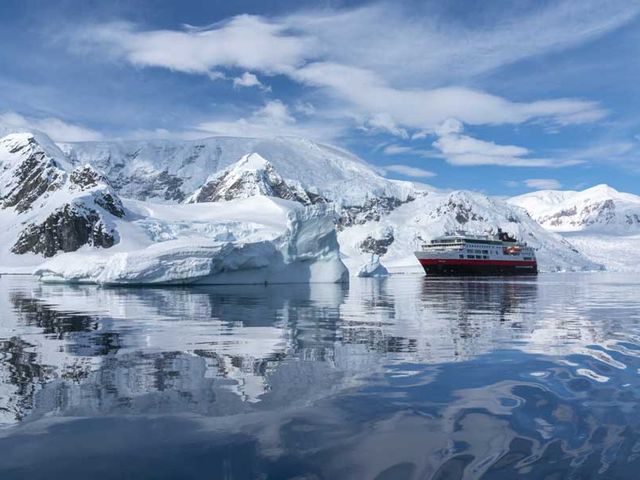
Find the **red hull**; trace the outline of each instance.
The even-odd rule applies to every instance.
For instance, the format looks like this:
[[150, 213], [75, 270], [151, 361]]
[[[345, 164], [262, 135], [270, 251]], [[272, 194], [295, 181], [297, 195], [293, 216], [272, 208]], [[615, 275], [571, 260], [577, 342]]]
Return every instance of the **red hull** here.
[[427, 275], [434, 275], [438, 276], [445, 275], [455, 276], [470, 275], [528, 275], [537, 274], [537, 261], [501, 260], [485, 260], [463, 259], [419, 259]]

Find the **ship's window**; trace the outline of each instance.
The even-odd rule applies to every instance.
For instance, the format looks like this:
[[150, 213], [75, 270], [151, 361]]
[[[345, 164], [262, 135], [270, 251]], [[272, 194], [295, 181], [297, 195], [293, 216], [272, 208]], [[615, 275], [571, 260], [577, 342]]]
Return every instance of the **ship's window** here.
[[532, 260], [532, 258], [530, 257], [523, 257], [524, 260]]
[[488, 256], [487, 255], [483, 255], [483, 259], [488, 259]]
[[482, 252], [483, 254], [487, 254], [490, 252], [487, 250], [483, 250]]
[[464, 255], [458, 255], [460, 256], [458, 257], [463, 259], [464, 257]]
[[473, 255], [467, 255], [467, 258], [472, 259], [476, 257]]

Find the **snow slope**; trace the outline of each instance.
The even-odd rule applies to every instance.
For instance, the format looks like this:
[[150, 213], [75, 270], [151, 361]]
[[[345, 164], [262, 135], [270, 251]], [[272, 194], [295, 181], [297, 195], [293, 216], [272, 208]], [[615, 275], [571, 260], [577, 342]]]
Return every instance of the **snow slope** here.
[[[242, 279], [228, 272], [240, 270], [249, 281], [283, 281], [287, 275], [296, 281], [337, 281], [343, 278], [344, 268], [337, 257], [338, 247], [352, 274], [368, 274], [372, 270], [372, 253], [381, 260], [380, 273], [388, 266], [393, 271], [421, 271], [413, 253], [422, 241], [460, 228], [475, 233], [495, 232], [498, 226], [535, 246], [542, 271], [598, 269], [598, 264], [585, 258], [562, 237], [545, 231], [520, 209], [502, 201], [471, 192], [445, 193], [383, 178], [362, 160], [339, 149], [296, 138], [248, 139], [223, 137], [190, 142], [94, 142], [63, 145], [48, 153], [65, 179], [69, 170], [89, 162], [97, 170], [107, 172], [100, 186], [123, 205], [124, 218], [104, 216], [114, 240], [108, 249], [97, 250], [95, 244], [86, 240], [80, 248], [59, 248], [67, 253], [55, 257], [39, 270], [44, 279], [109, 283], [149, 282], [168, 283], [211, 282], [213, 276], [238, 283]], [[16, 254], [5, 258], [1, 247], [0, 266], [15, 260]], [[246, 277], [247, 269], [264, 269], [259, 273]], [[334, 220], [339, 230], [339, 247], [335, 240]], [[39, 265], [43, 258], [35, 256], [28, 261]], [[271, 205], [276, 205], [286, 213], [275, 213]], [[0, 237], [0, 245], [8, 244]]]
[[618, 233], [640, 232], [640, 196], [620, 192], [606, 185], [598, 185], [583, 191], [540, 191], [513, 197], [508, 200], [510, 204], [519, 206], [527, 210], [532, 217], [547, 229], [562, 232], [592, 230], [597, 230], [610, 233], [614, 230]]
[[212, 202], [242, 198], [246, 198], [257, 195], [271, 196], [296, 201], [305, 205], [310, 205], [316, 203], [324, 203], [328, 201], [323, 197], [306, 191], [297, 182], [283, 179], [275, 169], [271, 163], [255, 152], [244, 156], [238, 161], [220, 172], [216, 172], [207, 179], [204, 185], [197, 189], [186, 201], [187, 203], [206, 202]]
[[395, 197], [404, 200], [413, 190], [412, 183], [387, 180], [377, 174], [373, 168], [356, 156], [338, 148], [295, 137], [278, 137], [265, 139], [230, 137], [211, 137], [195, 141], [171, 141], [167, 140], [145, 141], [99, 142], [68, 143], [59, 145], [73, 163], [90, 163], [99, 170], [104, 172], [121, 195], [125, 197], [167, 202], [177, 202], [182, 201], [203, 185], [212, 174], [223, 170], [247, 154], [255, 153], [267, 160], [286, 178], [299, 182], [303, 188], [345, 205], [359, 205], [371, 197]]
[[526, 209], [532, 217], [548, 230], [560, 233], [589, 258], [594, 261], [605, 265], [608, 270], [621, 271], [640, 271], [640, 197], [632, 194], [620, 192], [606, 185], [599, 185], [582, 191], [539, 191], [510, 198], [508, 202]]
[[84, 245], [91, 245], [95, 247], [110, 247], [119, 241], [119, 235], [114, 222], [125, 215], [122, 203], [106, 180], [88, 164], [73, 169], [56, 147], [39, 137], [29, 134], [13, 134], [0, 139], [0, 264], [7, 270], [24, 267], [42, 262], [42, 257], [50, 257], [61, 251], [72, 251]]
[[559, 235], [545, 230], [520, 209], [481, 194], [465, 191], [459, 191], [451, 193], [431, 192], [399, 207], [379, 221], [351, 227], [339, 232], [339, 239], [345, 262], [350, 270], [368, 261], [372, 253], [380, 256], [380, 261], [391, 271], [422, 271], [413, 255], [414, 251], [431, 238], [463, 229], [471, 233], [495, 233], [499, 227], [534, 247], [541, 271], [581, 270], [592, 270], [601, 268], [598, 264], [588, 259]]
[[132, 219], [119, 221], [118, 229], [122, 232], [122, 242], [107, 251], [98, 251], [89, 248], [59, 255], [37, 268], [35, 272], [43, 281], [108, 284], [218, 284], [338, 282], [346, 279], [346, 270], [340, 259], [332, 214], [323, 206], [304, 207], [294, 202], [262, 196], [216, 204], [214, 209], [211, 204], [162, 205], [133, 201], [124, 202]]
[[304, 206], [300, 203], [261, 195], [215, 204], [165, 205], [120, 199], [106, 178], [89, 165], [74, 166], [56, 146], [35, 134], [10, 134], [0, 140], [0, 266], [4, 272], [30, 271], [37, 266], [36, 272], [46, 281], [59, 281], [119, 284], [309, 282], [338, 282], [344, 280], [347, 272], [339, 257], [333, 209], [323, 205]]
[[[541, 228], [519, 209], [506, 205], [501, 200], [490, 200], [483, 195], [471, 192], [461, 192], [451, 194], [423, 191], [414, 188], [406, 199], [402, 200], [396, 197], [371, 197], [359, 206], [345, 206], [335, 205], [339, 219], [341, 251], [353, 276], [385, 275], [387, 262], [391, 261], [398, 271], [421, 271], [412, 253], [420, 244], [433, 236], [460, 229], [470, 229], [480, 232], [495, 232], [499, 226], [514, 224], [520, 225], [514, 231], [518, 238], [529, 240], [538, 248], [541, 269], [547, 271], [596, 269], [600, 267], [577, 254], [571, 245]], [[291, 180], [285, 181], [272, 164], [258, 154], [250, 154], [210, 178], [204, 186], [197, 190], [188, 201], [213, 202], [233, 198], [246, 198], [253, 195], [266, 194], [294, 200], [305, 205], [318, 200]], [[385, 256], [386, 252], [378, 251], [389, 243], [391, 252]], [[377, 259], [371, 258], [371, 254], [383, 256], [381, 265]], [[395, 243], [391, 245], [389, 241], [392, 236]], [[403, 212], [411, 212], [408, 217]], [[322, 203], [329, 200], [322, 198]]]

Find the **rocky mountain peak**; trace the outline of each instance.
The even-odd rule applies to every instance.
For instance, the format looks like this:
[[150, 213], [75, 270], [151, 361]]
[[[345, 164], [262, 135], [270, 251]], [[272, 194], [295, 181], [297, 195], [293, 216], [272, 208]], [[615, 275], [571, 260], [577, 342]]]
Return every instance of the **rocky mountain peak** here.
[[53, 158], [37, 140], [32, 134], [13, 134], [0, 139], [0, 207], [4, 209], [14, 207], [18, 213], [29, 210], [37, 199], [59, 189], [66, 179], [66, 174], [60, 162]]
[[620, 192], [604, 183], [581, 191], [553, 192], [536, 192], [511, 198], [508, 202], [526, 209], [533, 218], [546, 228], [558, 231], [572, 231], [602, 229], [628, 230], [640, 227], [640, 196]]
[[118, 237], [114, 220], [125, 216], [125, 211], [122, 203], [104, 175], [87, 164], [74, 169], [54, 143], [42, 135], [30, 133], [18, 133], [8, 135], [0, 139], [0, 209], [13, 209], [16, 215], [16, 235], [11, 251], [20, 254], [29, 252], [51, 257], [60, 251], [74, 251], [86, 244], [107, 248], [117, 242]]
[[86, 164], [75, 168], [71, 173], [69, 179], [71, 183], [71, 187], [84, 191], [102, 184], [109, 185], [107, 178], [96, 170], [91, 165]]
[[260, 195], [269, 196], [296, 201], [305, 205], [309, 205], [317, 203], [326, 203], [326, 198], [305, 190], [299, 183], [289, 180], [285, 181], [270, 162], [257, 153], [252, 153], [244, 156], [238, 161], [209, 179], [188, 199], [186, 203], [193, 203], [226, 201]]

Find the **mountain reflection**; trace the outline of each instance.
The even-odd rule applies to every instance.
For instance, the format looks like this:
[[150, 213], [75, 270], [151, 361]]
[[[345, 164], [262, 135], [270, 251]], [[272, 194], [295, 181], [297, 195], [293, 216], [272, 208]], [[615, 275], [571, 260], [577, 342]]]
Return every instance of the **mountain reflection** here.
[[[136, 416], [141, 423], [149, 415], [197, 414], [200, 430], [210, 431], [214, 419], [234, 418], [227, 434], [242, 432], [246, 448], [262, 463], [245, 476], [239, 473], [250, 467], [234, 457], [225, 457], [237, 478], [250, 478], [273, 466], [267, 456], [286, 451], [309, 457], [300, 463], [300, 473], [333, 478], [356, 467], [356, 478], [473, 478], [487, 472], [510, 479], [545, 457], [561, 464], [593, 465], [608, 470], [614, 449], [627, 448], [636, 452], [637, 425], [630, 425], [640, 396], [635, 375], [640, 365], [639, 305], [634, 288], [585, 276], [514, 279], [432, 280], [416, 276], [355, 280], [350, 285], [198, 287], [194, 288], [105, 288], [39, 284], [27, 278], [2, 278], [0, 336], [0, 420], [6, 427], [49, 419], [86, 419], [110, 429], [99, 419], [121, 415]], [[592, 406], [616, 405], [616, 414], [605, 421]], [[187, 432], [171, 441], [194, 441]], [[281, 411], [303, 412], [285, 420]]]
[[[334, 375], [350, 377], [377, 371], [387, 361], [416, 361], [439, 362], [457, 360], [491, 349], [496, 335], [496, 323], [508, 323], [507, 336], [514, 334], [509, 329], [533, 328], [538, 287], [536, 281], [435, 281], [415, 278], [413, 282], [363, 281], [346, 288], [338, 285], [240, 286], [180, 289], [116, 289], [39, 285], [20, 280], [8, 290], [10, 309], [14, 330], [25, 330], [21, 339], [5, 340], [3, 368], [8, 374], [5, 387], [17, 389], [8, 399], [24, 398], [13, 406], [5, 406], [5, 422], [25, 417], [32, 409], [44, 415], [49, 409], [59, 412], [84, 406], [71, 404], [93, 396], [101, 399], [101, 403], [90, 402], [92, 412], [120, 410], [145, 411], [148, 402], [160, 401], [146, 397], [166, 397], [165, 409], [196, 411], [212, 415], [246, 410], [245, 402], [256, 402], [273, 388], [269, 379], [277, 369], [291, 370], [291, 361], [326, 362]], [[314, 395], [303, 381], [297, 396]], [[36, 392], [42, 400], [34, 406]], [[138, 408], [134, 397], [143, 403]]]

